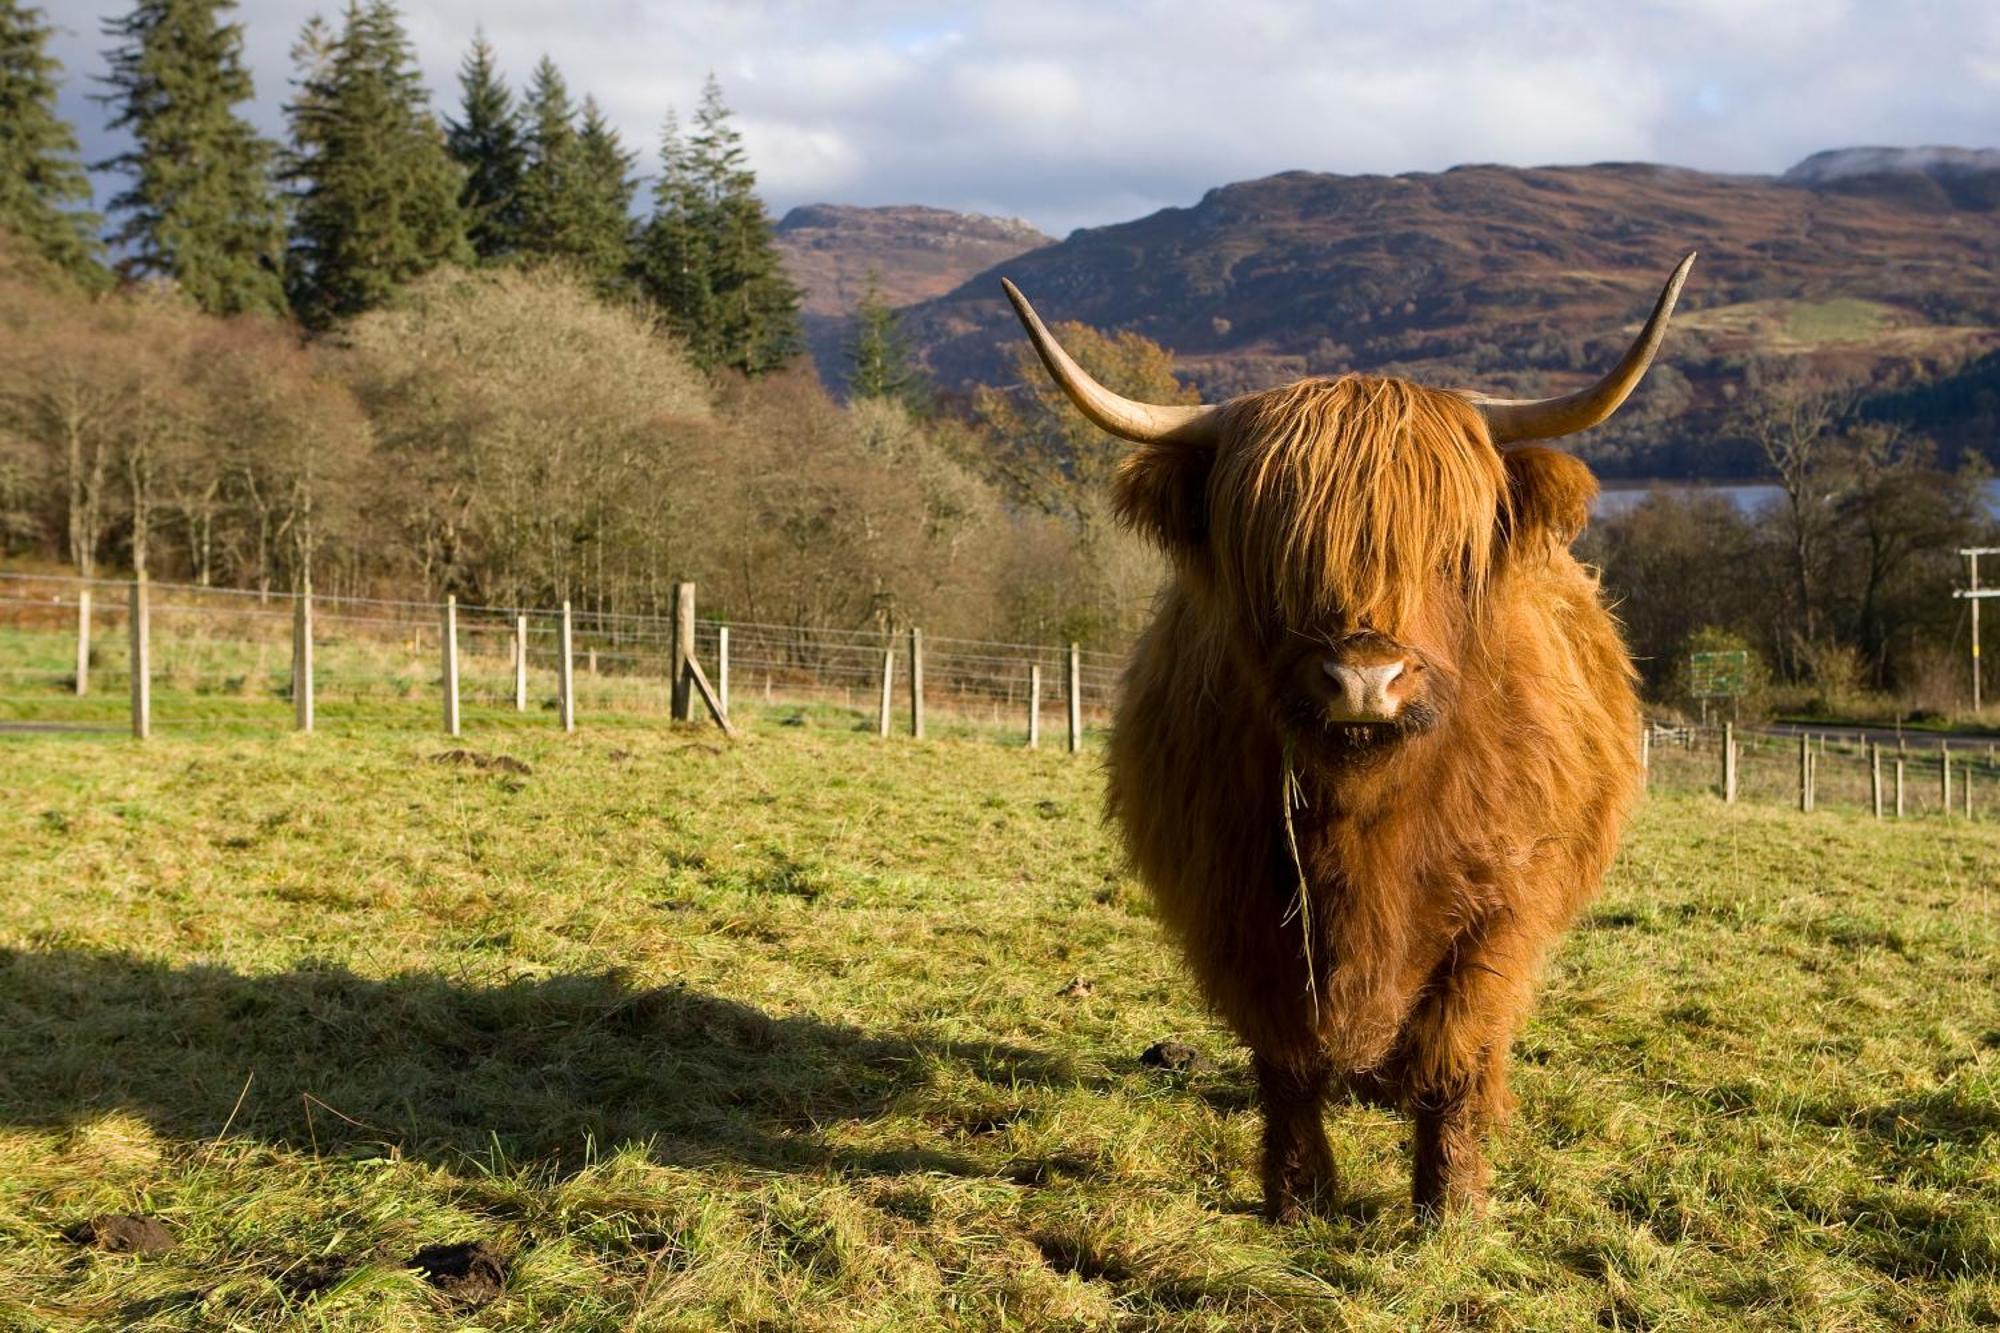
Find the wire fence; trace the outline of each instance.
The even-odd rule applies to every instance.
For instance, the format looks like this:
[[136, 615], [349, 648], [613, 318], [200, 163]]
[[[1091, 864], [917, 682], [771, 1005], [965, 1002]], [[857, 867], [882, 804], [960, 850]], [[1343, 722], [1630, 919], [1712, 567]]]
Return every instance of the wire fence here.
[[[451, 603], [458, 704], [468, 717], [484, 712], [561, 713], [563, 620], [570, 623], [572, 705], [579, 721], [666, 718], [672, 705], [678, 630], [675, 618], [588, 610]], [[298, 596], [148, 581], [145, 592], [152, 727], [204, 727], [231, 720], [282, 727], [293, 719]], [[3, 572], [0, 589], [0, 721], [116, 727], [131, 690], [131, 581]], [[710, 682], [753, 710], [850, 709], [860, 722], [879, 722], [886, 680], [897, 728], [909, 729], [913, 664], [910, 632], [731, 622], [696, 617], [690, 650]], [[1107, 722], [1122, 656], [1073, 647], [921, 635], [922, 706], [927, 725], [939, 734], [988, 730], [1027, 737], [1031, 701], [1043, 726], [1064, 731], [1073, 678], [1079, 739]], [[315, 594], [310, 597], [313, 705], [320, 720], [358, 713], [436, 717], [446, 678], [446, 603]]]
[[[314, 595], [310, 605], [312, 699], [318, 720], [423, 726], [542, 717], [559, 726], [563, 713], [562, 626], [569, 622], [571, 714], [578, 724], [665, 721], [671, 716], [678, 629], [675, 617], [453, 603], [420, 600]], [[1792, 734], [1655, 719], [1645, 725], [1648, 786], [1659, 790], [1710, 791], [1725, 799], [1905, 817], [1984, 817], [2000, 796], [2000, 746], [1903, 736], [1886, 743], [1844, 733]], [[195, 729], [229, 725], [272, 731], [299, 723], [293, 684], [300, 610], [296, 596], [170, 583], [147, 584], [149, 728]], [[854, 728], [907, 733], [915, 728], [912, 634], [879, 630], [732, 622], [693, 618], [690, 651], [731, 715], [796, 723], [807, 708]], [[123, 730], [132, 717], [131, 581], [0, 572], [0, 722]], [[1023, 743], [1034, 729], [1058, 744], [1066, 742], [1073, 677], [1077, 747], [1108, 723], [1122, 656], [1058, 645], [921, 636], [922, 711], [933, 735], [984, 735]], [[449, 676], [456, 676], [458, 711], [440, 712]], [[456, 643], [447, 671], [446, 636]]]
[[1647, 723], [1648, 785], [1665, 790], [1707, 790], [1727, 800], [1787, 804], [1804, 811], [1848, 811], [1888, 818], [1953, 817], [1990, 818], [2000, 807], [2000, 742], [1942, 738], [1915, 732], [1894, 736], [1842, 731], [1761, 731], [1656, 720]]

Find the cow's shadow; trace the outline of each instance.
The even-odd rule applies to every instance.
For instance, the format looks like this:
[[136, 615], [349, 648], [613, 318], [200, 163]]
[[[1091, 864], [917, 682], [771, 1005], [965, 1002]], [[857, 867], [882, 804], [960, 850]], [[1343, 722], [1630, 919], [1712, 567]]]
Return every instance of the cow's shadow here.
[[[936, 1132], [901, 1147], [879, 1135], [842, 1135], [843, 1126], [927, 1109], [926, 1088], [941, 1072], [984, 1080], [1001, 1102], [1026, 1085], [1097, 1086], [1064, 1060], [1024, 1048], [876, 1034], [810, 1017], [774, 1017], [748, 1003], [678, 985], [636, 989], [617, 973], [550, 976], [483, 986], [428, 972], [370, 980], [337, 965], [302, 965], [284, 973], [248, 975], [218, 966], [177, 967], [117, 953], [61, 949], [0, 951], [0, 1125], [65, 1128], [120, 1110], [140, 1116], [162, 1135], [195, 1142], [227, 1132], [295, 1150], [328, 1154], [383, 1149], [457, 1166], [492, 1155], [574, 1171], [592, 1152], [639, 1142], [660, 1162], [693, 1165], [730, 1161], [766, 1169], [892, 1174], [929, 1170], [968, 1175], [1033, 1168], [939, 1148]], [[841, 1143], [868, 1136], [867, 1150]]]

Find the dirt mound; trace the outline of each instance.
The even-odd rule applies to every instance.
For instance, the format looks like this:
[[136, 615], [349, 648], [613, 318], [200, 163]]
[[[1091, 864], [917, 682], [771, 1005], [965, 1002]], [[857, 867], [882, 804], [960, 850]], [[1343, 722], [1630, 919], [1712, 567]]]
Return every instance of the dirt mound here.
[[524, 762], [507, 755], [492, 755], [461, 749], [454, 749], [432, 756], [431, 762], [439, 764], [466, 766], [485, 771], [494, 771], [524, 776], [532, 775], [533, 769]]
[[72, 1243], [92, 1246], [111, 1253], [160, 1254], [172, 1249], [177, 1244], [177, 1238], [171, 1229], [157, 1219], [141, 1215], [100, 1214], [71, 1228], [65, 1235]]
[[1205, 1066], [1206, 1060], [1197, 1049], [1185, 1043], [1173, 1040], [1168, 1040], [1154, 1044], [1140, 1055], [1139, 1061], [1142, 1065], [1180, 1072], [1194, 1071]]
[[425, 1246], [408, 1260], [406, 1266], [419, 1271], [427, 1283], [460, 1304], [474, 1306], [486, 1304], [499, 1295], [505, 1284], [507, 1273], [506, 1261], [482, 1239]]

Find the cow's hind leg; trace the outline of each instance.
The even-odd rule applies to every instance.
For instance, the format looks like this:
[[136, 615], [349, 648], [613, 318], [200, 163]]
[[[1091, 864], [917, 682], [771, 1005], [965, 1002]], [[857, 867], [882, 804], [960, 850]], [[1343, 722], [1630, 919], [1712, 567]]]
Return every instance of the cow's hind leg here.
[[1308, 1210], [1322, 1212], [1331, 1207], [1336, 1194], [1336, 1176], [1322, 1121], [1322, 1108], [1329, 1078], [1323, 1063], [1314, 1060], [1304, 1067], [1258, 1055], [1253, 1057], [1264, 1120], [1262, 1172], [1266, 1216], [1273, 1221], [1287, 1224], [1301, 1219]]

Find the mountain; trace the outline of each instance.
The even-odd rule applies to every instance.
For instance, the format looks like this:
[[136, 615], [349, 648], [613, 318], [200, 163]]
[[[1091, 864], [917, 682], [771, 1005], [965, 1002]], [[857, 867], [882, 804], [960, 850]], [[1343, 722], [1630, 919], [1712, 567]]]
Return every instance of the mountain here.
[[877, 274], [880, 291], [889, 304], [902, 306], [943, 294], [989, 266], [1053, 242], [1025, 220], [996, 218], [916, 205], [872, 207], [815, 204], [793, 208], [775, 228], [775, 242], [794, 281], [805, 291], [805, 313], [834, 316], [850, 313], [863, 295], [871, 270]]
[[1822, 151], [1803, 160], [1778, 178], [1784, 183], [1835, 192], [1896, 197], [1913, 207], [1929, 207], [1940, 212], [1958, 209], [1989, 211], [2000, 206], [2000, 150], [1928, 146], [1914, 148], [1862, 147]]
[[816, 204], [794, 208], [777, 223], [774, 241], [790, 275], [803, 291], [802, 314], [810, 346], [823, 378], [832, 385], [845, 381], [842, 347], [849, 319], [873, 278], [883, 299], [892, 306], [905, 306], [941, 295], [995, 264], [1052, 243], [1052, 239], [1021, 219], [1003, 219], [914, 205], [875, 207]]
[[[1517, 395], [1575, 388], [1617, 356], [1680, 254], [1701, 251], [1659, 370], [1619, 420], [1581, 442], [1600, 470], [1613, 475], [1724, 475], [1754, 468], [1741, 442], [1728, 440], [1729, 405], [1754, 363], [1803, 363], [1908, 401], [1955, 402], [1967, 394], [1908, 395], [1912, 384], [1947, 385], [1958, 374], [1991, 377], [2000, 330], [2000, 152], [1859, 149], [1816, 155], [1780, 177], [1728, 175], [1637, 163], [1526, 169], [1484, 165], [1390, 177], [1289, 173], [1215, 188], [1193, 206], [1074, 233], [1062, 242], [1014, 257], [907, 311], [905, 324], [940, 384], [995, 383], [1011, 375], [1003, 353], [1021, 337], [997, 281], [1011, 276], [1048, 318], [1137, 331], [1173, 349], [1181, 369], [1213, 399], [1311, 374], [1375, 371]], [[1917, 423], [1955, 446], [1988, 444], [1949, 412]]]

